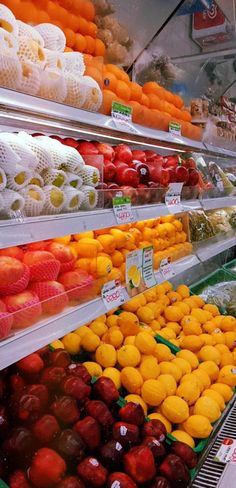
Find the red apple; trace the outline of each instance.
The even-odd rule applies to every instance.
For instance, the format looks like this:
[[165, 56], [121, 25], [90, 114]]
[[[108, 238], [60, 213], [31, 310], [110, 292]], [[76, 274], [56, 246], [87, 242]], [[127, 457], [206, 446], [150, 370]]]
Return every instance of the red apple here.
[[145, 204], [149, 202], [151, 197], [151, 193], [147, 185], [143, 184], [139, 184], [137, 187], [138, 201], [138, 203], [142, 205]]
[[150, 448], [156, 461], [160, 462], [165, 456], [166, 454], [166, 450], [163, 444], [156, 439], [156, 437], [152, 436], [148, 436], [144, 438], [142, 444]]
[[78, 141], [73, 139], [74, 138], [64, 138], [66, 139], [62, 139], [61, 141], [63, 144], [74, 148], [77, 149], [78, 145]]
[[21, 470], [17, 470], [10, 474], [9, 484], [8, 482], [10, 488], [31, 488], [25, 472]]
[[3, 438], [4, 435], [5, 437], [9, 429], [8, 415], [6, 407], [0, 404], [0, 439]]
[[189, 172], [189, 176], [187, 181], [187, 185], [190, 186], [194, 186], [198, 184], [199, 180], [199, 175], [198, 171], [194, 169], [190, 169]]
[[114, 419], [110, 411], [105, 403], [101, 401], [97, 400], [88, 400], [85, 407], [88, 415], [94, 418], [104, 427], [110, 427], [114, 424]]
[[129, 163], [132, 161], [133, 155], [131, 150], [128, 145], [124, 144], [121, 144], [115, 147], [115, 157], [127, 163]]
[[113, 403], [117, 402], [119, 398], [119, 392], [114, 383], [110, 378], [104, 377], [99, 377], [93, 386], [93, 393], [95, 397], [103, 401], [109, 406]]
[[30, 384], [32, 385], [27, 385], [25, 388], [25, 392], [29, 395], [33, 395], [39, 399], [40, 405], [40, 407], [43, 411], [47, 407], [49, 399], [49, 394], [48, 390], [46, 386], [42, 384]]
[[141, 150], [137, 149], [133, 149], [135, 150], [132, 150], [132, 154], [133, 158], [134, 159], [138, 160], [144, 163], [145, 163], [147, 158], [145, 152]]
[[150, 487], [151, 488], [171, 488], [171, 486], [168, 480], [165, 478], [161, 476], [157, 476], [154, 481]]
[[117, 171], [116, 176], [116, 180], [119, 185], [124, 185], [131, 186], [135, 188], [139, 183], [139, 176], [138, 171], [133, 168], [127, 167], [129, 168], [118, 168]]
[[85, 486], [82, 480], [77, 476], [68, 476], [62, 480], [57, 487], [58, 488], [85, 488]]
[[143, 424], [145, 419], [144, 413], [143, 409], [140, 404], [132, 402], [128, 402], [119, 410], [118, 415], [122, 421], [130, 423], [139, 426]]
[[43, 281], [41, 282], [36, 282], [32, 284], [30, 290], [36, 293], [41, 301], [42, 309], [44, 313], [52, 314], [56, 314], [62, 312], [64, 308], [68, 305], [68, 297], [64, 286], [60, 283], [56, 281]]
[[18, 392], [22, 390], [25, 387], [26, 383], [24, 379], [18, 373], [16, 374], [12, 374], [10, 377], [10, 385], [13, 392]]
[[91, 376], [88, 372], [85, 366], [82, 365], [84, 364], [78, 363], [71, 363], [67, 368], [67, 373], [70, 375], [77, 376], [83, 380], [87, 385], [90, 385], [91, 381]]
[[101, 488], [105, 486], [108, 473], [107, 471], [97, 459], [92, 457], [86, 457], [77, 467], [77, 471], [79, 475], [88, 487], [95, 488]]
[[144, 446], [139, 446], [131, 449], [125, 454], [124, 459], [124, 468], [126, 473], [133, 478], [136, 483], [141, 484], [151, 481], [155, 477], [156, 473], [155, 461], [152, 452], [148, 447]]
[[144, 184], [148, 182], [150, 178], [149, 168], [148, 165], [137, 160], [132, 160], [132, 162], [131, 167], [135, 169], [136, 169], [137, 173], [138, 171], [140, 183], [142, 183]]
[[171, 452], [175, 454], [181, 458], [185, 463], [188, 467], [190, 469], [191, 469], [195, 468], [198, 462], [198, 458], [196, 453], [195, 453], [191, 447], [184, 443], [179, 441], [175, 441], [171, 446]]
[[23, 373], [25, 373], [29, 375], [36, 374], [40, 373], [44, 367], [44, 362], [38, 353], [37, 352], [31, 354], [20, 360], [16, 363], [17, 368]]
[[1, 249], [0, 252], [0, 256], [8, 256], [17, 259], [21, 261], [22, 260], [24, 255], [23, 250], [19, 247], [15, 246], [4, 249]]
[[60, 273], [70, 271], [74, 268], [75, 258], [69, 246], [59, 243], [55, 242], [51, 242], [47, 247], [47, 251], [48, 251], [53, 254], [56, 259], [61, 263], [60, 269]]
[[20, 466], [21, 468], [28, 467], [31, 458], [34, 451], [35, 442], [32, 435], [31, 431], [25, 427], [20, 426], [13, 428], [5, 439], [2, 446], [2, 452], [4, 453], [4, 457], [6, 457], [14, 463], [14, 465]]
[[169, 184], [170, 180], [170, 178], [168, 170], [167, 170], [163, 168], [162, 167], [160, 174], [160, 180], [161, 186], [165, 187]]
[[189, 487], [190, 475], [187, 467], [180, 457], [173, 454], [169, 454], [162, 463], [159, 467], [160, 474], [166, 478], [170, 482], [171, 486], [178, 488], [185, 488]]
[[165, 439], [167, 433], [165, 425], [160, 421], [157, 419], [152, 419], [147, 422], [143, 425], [142, 432], [142, 436], [144, 437], [148, 436], [152, 436], [156, 438], [159, 442], [163, 442]]
[[80, 462], [85, 456], [85, 446], [81, 438], [78, 433], [74, 430], [70, 429], [64, 429], [62, 431], [54, 444], [57, 450], [64, 457], [62, 458], [70, 459], [74, 462]]
[[110, 161], [108, 161], [108, 162], [104, 164], [103, 173], [104, 171], [104, 180], [107, 182], [112, 181], [116, 174], [116, 166]]
[[59, 273], [61, 264], [59, 260], [55, 259], [54, 255], [47, 251], [29, 251], [24, 254], [23, 262], [29, 267], [30, 273], [30, 281], [56, 280]]
[[5, 297], [4, 301], [6, 305], [7, 309], [9, 313], [13, 314], [13, 328], [24, 328], [34, 324], [39, 319], [42, 314], [42, 308], [38, 297], [35, 292], [25, 291], [23, 292]]
[[183, 166], [177, 166], [175, 170], [176, 178], [176, 182], [181, 182], [186, 183], [188, 181], [189, 175], [188, 170]]
[[69, 395], [76, 399], [79, 403], [84, 403], [89, 396], [90, 396], [91, 390], [91, 386], [88, 385], [79, 377], [71, 375], [66, 378], [63, 382], [62, 388], [65, 395]]
[[96, 147], [100, 154], [101, 154], [105, 157], [104, 158], [110, 161], [114, 161], [113, 160], [115, 156], [115, 152], [113, 148], [110, 144], [104, 143], [96, 142], [94, 143]]
[[66, 376], [65, 368], [57, 366], [52, 366], [47, 368], [46, 368], [42, 371], [41, 378], [41, 383], [47, 386], [52, 390], [56, 390], [61, 387], [61, 385]]
[[22, 291], [27, 287], [29, 280], [29, 270], [28, 266], [27, 266], [17, 259], [7, 256], [0, 256], [0, 295], [6, 295], [18, 293]]
[[64, 287], [67, 292], [69, 300], [79, 302], [93, 298], [93, 280], [92, 276], [85, 271], [78, 268], [77, 270], [64, 273], [59, 276], [58, 280]]
[[171, 166], [173, 167], [168, 167], [168, 170], [167, 168], [169, 175], [169, 182], [171, 183], [176, 182], [176, 176], [175, 167]]
[[100, 446], [101, 442], [101, 428], [99, 423], [97, 420], [90, 416], [86, 416], [81, 420], [80, 420], [74, 424], [73, 428], [80, 436], [88, 448], [92, 451], [96, 449]]
[[55, 417], [51, 415], [45, 414], [43, 417], [39, 418], [36, 422], [32, 427], [32, 430], [33, 434], [40, 443], [47, 444], [53, 440], [60, 431], [60, 427]]
[[112, 429], [113, 439], [117, 441], [123, 445], [123, 446], [127, 446], [137, 444], [140, 442], [139, 429], [137, 425], [126, 423], [128, 422], [116, 422], [115, 424], [114, 422]]
[[110, 488], [137, 488], [137, 486], [135, 482], [126, 474], [121, 472], [115, 472], [111, 474], [110, 474], [108, 478], [108, 482], [107, 487]]
[[71, 361], [69, 353], [64, 349], [56, 349], [53, 351], [49, 353], [47, 364], [54, 366], [63, 368], [67, 368], [70, 365]]
[[40, 448], [35, 454], [31, 465], [28, 474], [31, 482], [38, 488], [49, 488], [55, 485], [61, 481], [66, 471], [66, 466], [65, 462], [62, 457], [53, 450], [48, 448]]
[[59, 399], [54, 401], [50, 408], [53, 414], [58, 420], [64, 424], [69, 425], [71, 425], [78, 421], [80, 416], [80, 412], [78, 408], [76, 400], [73, 398], [68, 396], [64, 396], [59, 398]]
[[128, 168], [129, 166], [128, 164], [118, 159], [115, 159], [113, 162], [114, 165], [116, 169], [117, 172], [118, 170], [119, 169], [124, 168]]
[[81, 141], [83, 142], [78, 142], [77, 149], [81, 155], [95, 155], [99, 154], [99, 152], [95, 144], [91, 142], [85, 141]]
[[114, 440], [111, 440], [105, 444], [102, 445], [99, 452], [102, 463], [111, 471], [111, 470], [119, 468], [120, 465], [125, 451], [123, 447], [118, 441]]
[[164, 158], [164, 162], [165, 168], [174, 167], [176, 167], [180, 162], [180, 157], [176, 155], [170, 155], [172, 156], [167, 156]]
[[158, 155], [153, 151], [149, 150], [145, 150], [144, 153], [145, 151], [146, 159], [147, 161], [152, 160]]

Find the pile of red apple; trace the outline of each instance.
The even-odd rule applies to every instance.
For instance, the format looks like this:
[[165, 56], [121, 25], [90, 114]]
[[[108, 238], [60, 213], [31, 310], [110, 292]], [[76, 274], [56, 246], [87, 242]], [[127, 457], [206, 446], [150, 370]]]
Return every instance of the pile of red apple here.
[[56, 314], [62, 312], [69, 302], [77, 304], [90, 299], [94, 297], [94, 284], [93, 277], [83, 270], [75, 268], [75, 259], [70, 248], [63, 244], [47, 241], [20, 247], [14, 247], [6, 249], [0, 251], [0, 339], [7, 337], [12, 329], [20, 329], [32, 325], [40, 319], [43, 314]]
[[146, 420], [141, 406], [132, 402], [120, 405], [119, 392], [110, 378], [102, 377], [94, 382], [84, 366], [79, 363], [72, 363], [69, 355], [64, 349], [50, 352], [48, 348], [44, 349], [27, 357], [0, 373], [0, 477], [12, 488], [134, 488], [138, 487], [155, 488], [186, 488], [190, 480], [189, 470], [197, 465], [197, 457], [193, 450], [185, 444], [177, 441], [168, 446], [166, 442], [166, 428], [159, 420]]

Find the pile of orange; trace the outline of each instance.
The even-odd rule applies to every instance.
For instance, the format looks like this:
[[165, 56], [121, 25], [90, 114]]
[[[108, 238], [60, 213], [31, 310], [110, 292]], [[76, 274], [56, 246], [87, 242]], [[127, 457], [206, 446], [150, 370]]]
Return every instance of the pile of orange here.
[[33, 0], [29, 1], [15, 0], [3, 0], [2, 3], [9, 7], [17, 19], [27, 23], [36, 24], [49, 22], [61, 28], [65, 34], [67, 42], [67, 46], [66, 50], [71, 51], [77, 51], [90, 54], [96, 56], [104, 56], [105, 52], [105, 45], [101, 40], [96, 38], [97, 34], [97, 26], [94, 22], [95, 12], [95, 8], [93, 2], [89, 0]]

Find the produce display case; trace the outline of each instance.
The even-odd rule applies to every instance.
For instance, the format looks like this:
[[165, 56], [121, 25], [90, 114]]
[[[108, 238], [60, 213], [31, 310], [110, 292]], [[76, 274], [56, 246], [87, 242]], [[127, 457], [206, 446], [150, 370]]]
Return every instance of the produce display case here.
[[[0, 61], [0, 488], [136, 488], [217, 487], [224, 467], [212, 459], [226, 435], [236, 439], [234, 426], [236, 349], [235, 287], [236, 211], [235, 38], [233, 1], [147, 2], [135, 1], [131, 6], [122, 0], [35, 0], [3, 0], [0, 6], [0, 37], [2, 44]], [[84, 440], [80, 428], [86, 419], [93, 418], [93, 434], [101, 429], [104, 438], [94, 451]], [[105, 401], [108, 414], [113, 416], [109, 429], [96, 425], [95, 410], [89, 408], [89, 402]], [[105, 449], [116, 441], [120, 446], [123, 458], [110, 466]], [[128, 405], [127, 409], [139, 409], [140, 422], [129, 430], [128, 420], [119, 409]], [[61, 411], [66, 394], [79, 418], [69, 422]], [[42, 463], [44, 453], [60, 464], [57, 480]], [[51, 439], [45, 442], [44, 417], [51, 417], [58, 427]], [[228, 293], [232, 283], [232, 295], [226, 304], [215, 302], [218, 286]], [[85, 398], [79, 398], [75, 380], [86, 391]], [[80, 444], [79, 453], [70, 450], [74, 441]], [[49, 375], [54, 366], [58, 371], [58, 379]], [[40, 397], [43, 388], [47, 390], [48, 399]], [[156, 284], [150, 290], [144, 279]], [[18, 435], [26, 436], [21, 447]], [[125, 436], [137, 435], [126, 443]], [[108, 390], [116, 396], [108, 400]], [[182, 349], [191, 355], [181, 357]], [[212, 288], [210, 299], [205, 288]]]

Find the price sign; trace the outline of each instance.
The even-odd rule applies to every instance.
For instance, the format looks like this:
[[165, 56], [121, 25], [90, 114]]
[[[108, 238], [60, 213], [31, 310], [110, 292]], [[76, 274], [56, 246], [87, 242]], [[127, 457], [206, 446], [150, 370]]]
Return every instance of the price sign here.
[[177, 213], [183, 211], [183, 208], [181, 202], [181, 193], [183, 185], [183, 183], [170, 183], [167, 192], [165, 196], [165, 202], [171, 214], [172, 213]]
[[181, 124], [180, 124], [176, 122], [170, 122], [169, 125], [169, 132], [174, 135], [181, 136]]
[[118, 224], [122, 224], [129, 223], [134, 221], [134, 216], [132, 211], [131, 202], [131, 197], [116, 197], [114, 198], [113, 199], [113, 210]]
[[102, 289], [102, 299], [105, 306], [107, 310], [110, 310], [119, 306], [123, 304], [125, 301], [124, 293], [119, 280], [112, 280], [104, 285]]
[[148, 246], [148, 247], [137, 250], [127, 254], [126, 259], [126, 285], [129, 296], [134, 296], [156, 285], [156, 281], [153, 268], [153, 246]]
[[164, 279], [167, 280], [175, 276], [175, 273], [172, 265], [170, 261], [170, 258], [166, 258], [162, 260], [160, 264], [160, 271]]
[[112, 105], [112, 109], [111, 114], [113, 122], [115, 126], [118, 130], [124, 131], [128, 131], [132, 133], [138, 134], [139, 132], [132, 123], [132, 107], [121, 104], [117, 102], [113, 102]]

